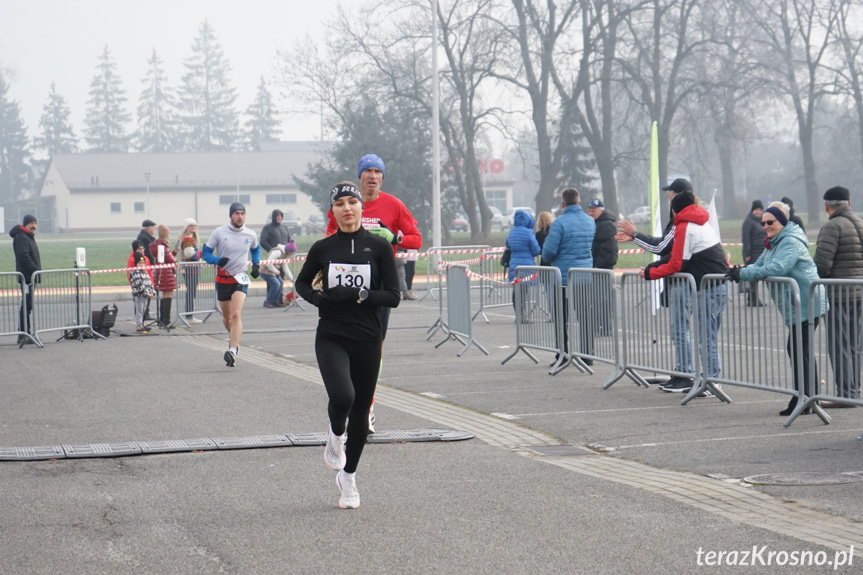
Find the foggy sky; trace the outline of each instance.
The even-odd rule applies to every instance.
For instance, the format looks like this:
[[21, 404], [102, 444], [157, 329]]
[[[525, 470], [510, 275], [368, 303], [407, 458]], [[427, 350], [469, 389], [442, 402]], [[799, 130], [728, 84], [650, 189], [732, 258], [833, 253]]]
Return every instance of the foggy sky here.
[[[81, 148], [87, 147], [83, 139], [83, 126], [90, 83], [96, 72], [97, 60], [106, 44], [126, 88], [127, 110], [132, 116], [130, 132], [137, 126], [136, 109], [148, 60], [154, 47], [162, 61], [169, 85], [177, 88], [185, 69], [182, 62], [191, 55], [191, 47], [202, 21], [208, 20], [231, 65], [231, 79], [237, 91], [236, 110], [242, 115], [253, 100], [261, 75], [272, 82], [276, 49], [289, 50], [309, 34], [316, 37], [323, 33], [323, 24], [336, 13], [340, 0], [243, 0], [0, 0], [0, 67], [11, 83], [8, 96], [19, 103], [30, 139], [39, 133], [39, 120], [53, 81], [71, 108], [71, 120]], [[320, 138], [320, 117], [312, 114], [283, 121], [281, 138], [287, 140], [307, 140]], [[274, 97], [278, 99], [278, 89], [270, 88]], [[295, 109], [294, 103], [284, 102], [287, 107]]]

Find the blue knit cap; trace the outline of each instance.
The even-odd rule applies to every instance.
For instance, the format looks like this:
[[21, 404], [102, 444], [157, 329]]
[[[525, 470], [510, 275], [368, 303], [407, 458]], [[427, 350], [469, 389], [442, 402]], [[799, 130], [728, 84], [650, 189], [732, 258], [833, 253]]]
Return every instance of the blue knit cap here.
[[368, 154], [360, 158], [358, 165], [358, 176], [359, 178], [364, 170], [371, 168], [378, 168], [385, 176], [385, 168], [383, 160], [378, 156], [374, 154]]

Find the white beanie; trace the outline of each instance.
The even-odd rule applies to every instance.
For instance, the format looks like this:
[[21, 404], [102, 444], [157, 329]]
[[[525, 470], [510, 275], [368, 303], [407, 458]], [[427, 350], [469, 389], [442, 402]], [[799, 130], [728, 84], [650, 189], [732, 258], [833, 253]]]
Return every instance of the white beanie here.
[[195, 219], [191, 218], [185, 218], [183, 222], [185, 227], [187, 227], [191, 225], [196, 225], [197, 227], [197, 223]]

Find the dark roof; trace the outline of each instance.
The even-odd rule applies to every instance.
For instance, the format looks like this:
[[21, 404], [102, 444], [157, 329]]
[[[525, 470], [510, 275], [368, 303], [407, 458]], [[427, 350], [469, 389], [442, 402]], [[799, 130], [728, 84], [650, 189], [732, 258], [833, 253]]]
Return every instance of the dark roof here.
[[243, 186], [293, 185], [293, 176], [304, 177], [309, 164], [324, 159], [327, 145], [312, 143], [296, 143], [295, 149], [279, 151], [245, 152], [175, 153], [130, 153], [98, 154], [92, 153], [57, 155], [52, 158], [68, 189], [116, 189], [131, 188], [140, 189], [146, 187], [148, 173], [150, 188], [178, 188], [235, 186], [238, 181]]

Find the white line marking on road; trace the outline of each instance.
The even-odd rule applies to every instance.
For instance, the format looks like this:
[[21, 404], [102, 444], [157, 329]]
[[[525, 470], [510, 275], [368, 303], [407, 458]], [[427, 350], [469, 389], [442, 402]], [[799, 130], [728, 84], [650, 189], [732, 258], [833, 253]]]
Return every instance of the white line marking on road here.
[[836, 429], [816, 431], [796, 432], [791, 432], [765, 435], [749, 436], [737, 436], [713, 438], [694, 439], [669, 442], [660, 442], [617, 446], [613, 449], [623, 449], [643, 447], [655, 447], [673, 445], [679, 445], [691, 443], [730, 441], [760, 439], [775, 437], [779, 437], [783, 438], [809, 435], [830, 434], [842, 433], [853, 434], [863, 431], [863, 427], [859, 429]]
[[[617, 408], [601, 410], [585, 410], [571, 411], [549, 412], [523, 413], [515, 414], [519, 417], [546, 416], [555, 415], [563, 415], [605, 413], [633, 411], [668, 409], [677, 409], [683, 407], [678, 403], [673, 405], [663, 406], [654, 406], [623, 408]], [[708, 402], [706, 403], [692, 404], [686, 407], [699, 407], [722, 406], [721, 402]], [[740, 402], [734, 402], [734, 405], [747, 405], [767, 403], [774, 403], [774, 400], [764, 400], [760, 401]]]

